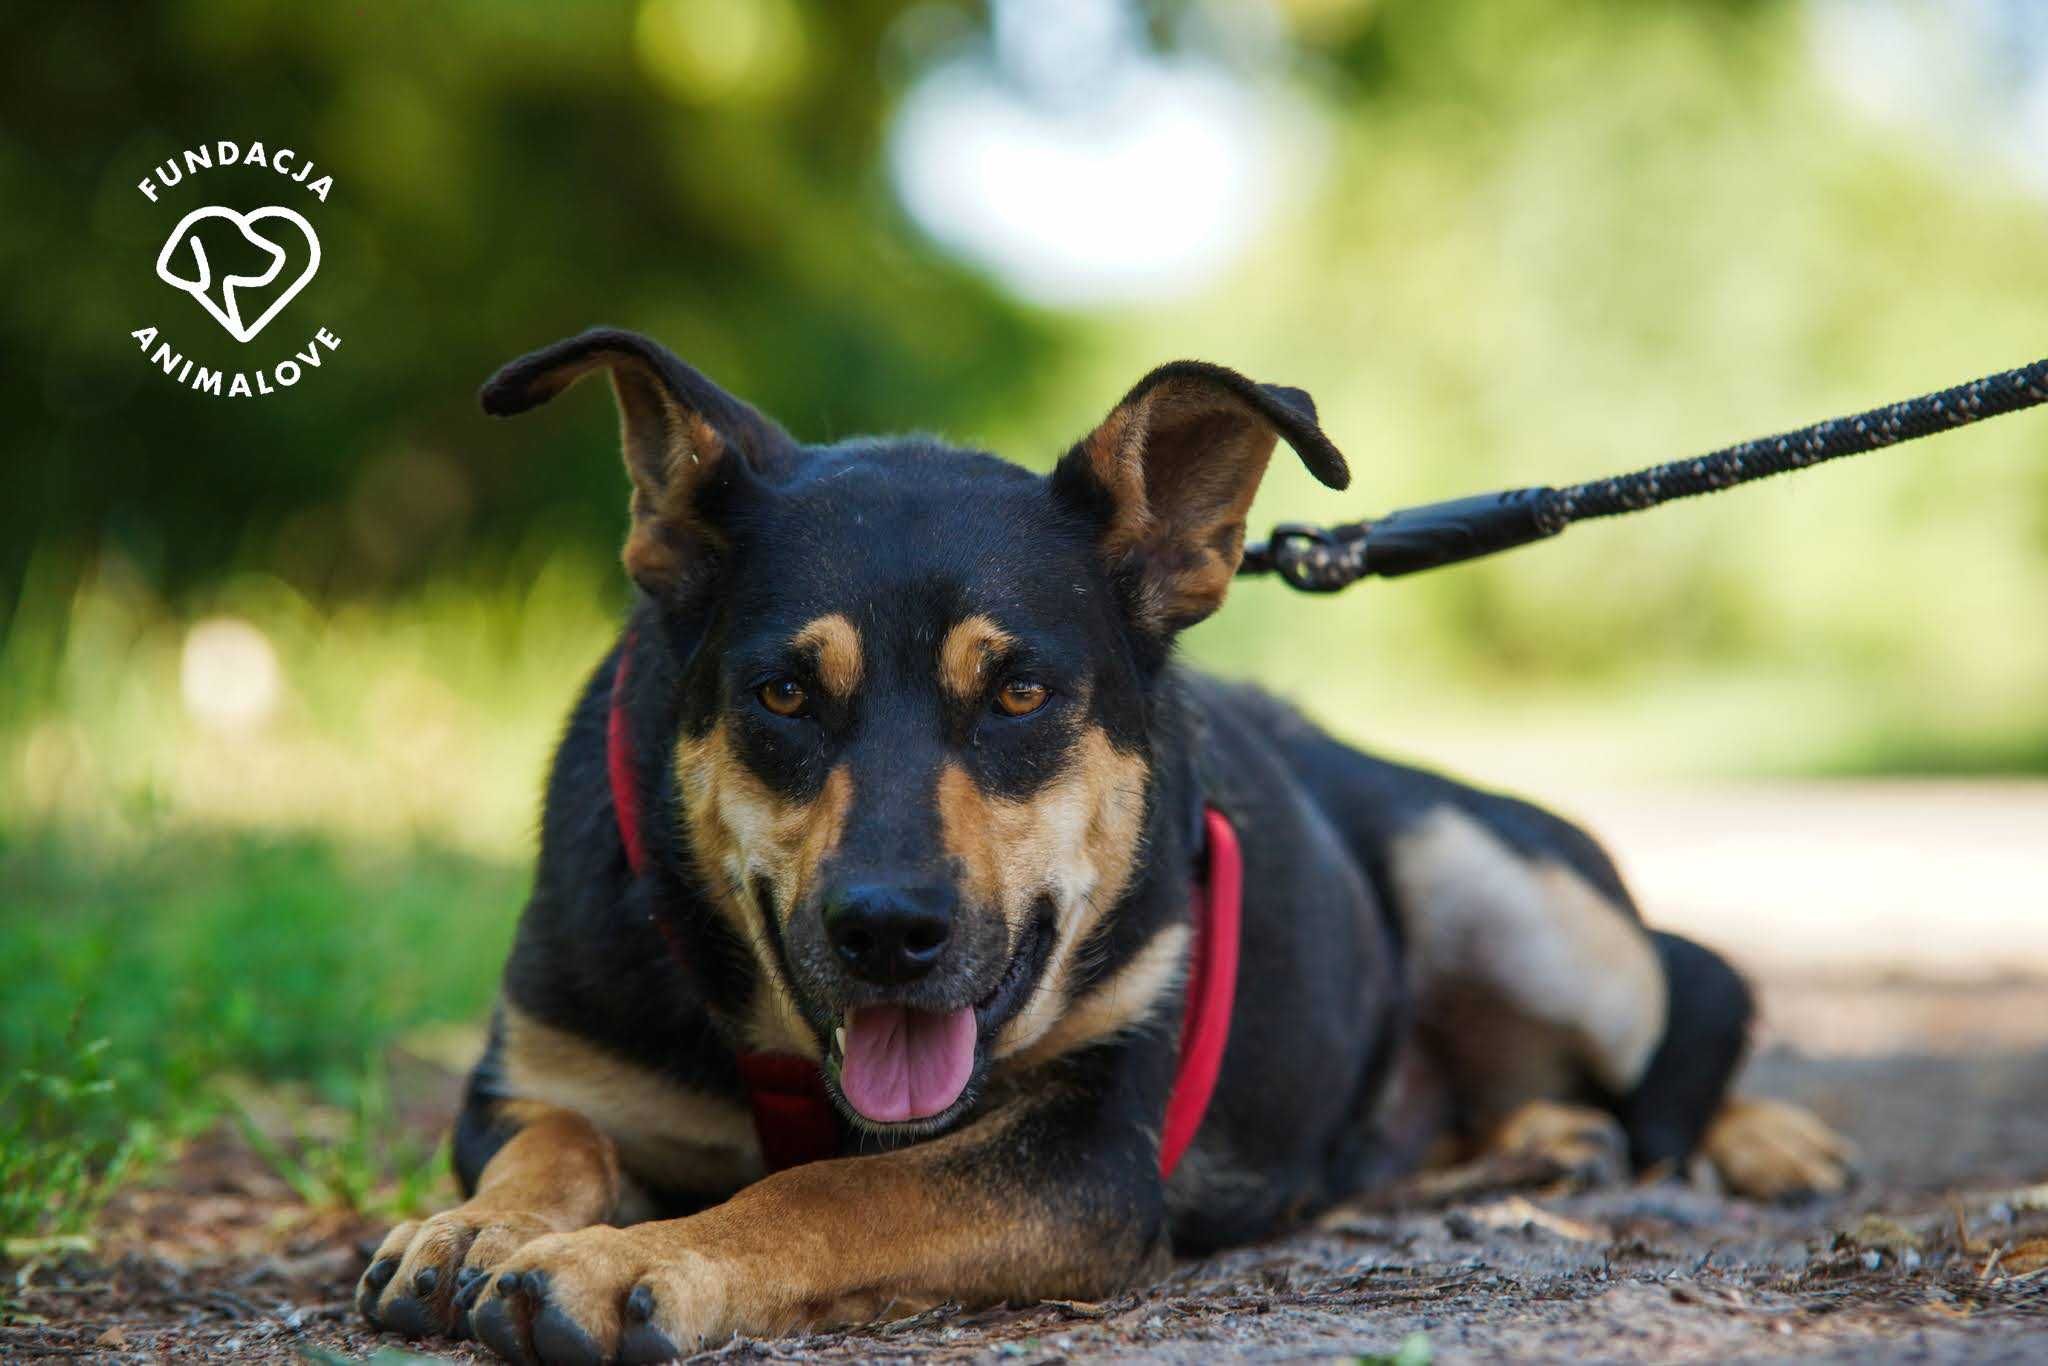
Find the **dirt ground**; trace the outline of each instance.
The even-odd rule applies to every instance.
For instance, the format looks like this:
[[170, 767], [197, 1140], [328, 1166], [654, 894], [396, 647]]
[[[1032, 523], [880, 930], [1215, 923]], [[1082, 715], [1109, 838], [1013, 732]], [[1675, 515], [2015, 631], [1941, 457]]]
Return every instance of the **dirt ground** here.
[[[1768, 1041], [1749, 1069], [1746, 1090], [1807, 1103], [1861, 1145], [1864, 1181], [1845, 1199], [1795, 1208], [1757, 1207], [1682, 1181], [1591, 1191], [1470, 1189], [1454, 1200], [1413, 1191], [1335, 1214], [1316, 1227], [1206, 1261], [1184, 1263], [1163, 1283], [1113, 1301], [975, 1312], [946, 1309], [857, 1331], [771, 1341], [733, 1340], [701, 1359], [1207, 1361], [1226, 1354], [1272, 1358], [1422, 1355], [1412, 1338], [1422, 1334], [1433, 1360], [1766, 1360], [1988, 1362], [2048, 1356], [2048, 1038], [2048, 981], [1965, 987], [1894, 983], [1765, 985], [1774, 1031], [1822, 1043], [1819, 1055]], [[11, 1294], [30, 1321], [0, 1328], [0, 1356], [10, 1360], [356, 1357], [403, 1347], [358, 1325], [349, 1296], [379, 1228], [307, 1210], [239, 1144], [224, 1137], [189, 1150], [172, 1181], [122, 1196], [109, 1211], [102, 1254], [39, 1270]]]

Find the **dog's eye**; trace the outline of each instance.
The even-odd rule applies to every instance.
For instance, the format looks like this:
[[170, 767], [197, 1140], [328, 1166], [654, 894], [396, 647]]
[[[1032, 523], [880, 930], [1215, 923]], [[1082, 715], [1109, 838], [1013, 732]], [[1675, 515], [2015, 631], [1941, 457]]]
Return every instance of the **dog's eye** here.
[[802, 686], [793, 678], [781, 677], [764, 684], [759, 689], [757, 695], [762, 705], [773, 714], [784, 717], [796, 716], [804, 711], [808, 703], [808, 695]]
[[1004, 714], [1013, 717], [1024, 716], [1036, 711], [1044, 705], [1049, 697], [1049, 691], [1044, 685], [1025, 679], [1014, 679], [1005, 683], [996, 695], [995, 707]]

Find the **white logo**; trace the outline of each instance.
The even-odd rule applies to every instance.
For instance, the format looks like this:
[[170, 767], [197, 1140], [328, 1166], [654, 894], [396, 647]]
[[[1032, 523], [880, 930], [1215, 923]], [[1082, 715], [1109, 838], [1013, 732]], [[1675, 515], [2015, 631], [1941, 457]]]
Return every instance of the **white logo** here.
[[[334, 188], [334, 175], [318, 171], [312, 159], [289, 147], [266, 148], [265, 143], [222, 140], [193, 146], [152, 168], [136, 185], [147, 203], [181, 215], [164, 239], [154, 267], [159, 280], [191, 298], [238, 346], [247, 347], [307, 291], [323, 264], [321, 242], [312, 222], [297, 209], [276, 203], [245, 212], [224, 205], [220, 199], [267, 200], [284, 186], [295, 187], [323, 206]], [[230, 349], [181, 305], [166, 324], [147, 322], [128, 333], [145, 358], [175, 384], [201, 394], [232, 399], [273, 396], [295, 386], [341, 346], [333, 329], [307, 321], [304, 303], [294, 314], [304, 346], [293, 350], [294, 338], [267, 357]], [[198, 190], [201, 176], [218, 189]]]
[[[194, 209], [179, 221], [165, 242], [156, 267], [159, 279], [190, 294], [236, 341], [247, 344], [314, 278], [322, 258], [317, 233], [302, 215], [288, 208], [273, 205], [245, 215], [220, 205]], [[195, 226], [211, 218], [223, 218], [234, 224], [248, 243], [269, 254], [269, 263], [260, 275], [225, 274], [219, 304], [209, 292], [214, 281], [212, 265]], [[271, 284], [284, 271], [291, 252], [253, 229], [257, 220], [283, 219], [303, 235], [306, 247], [303, 271], [280, 291], [253, 322], [244, 322], [239, 289], [259, 290]], [[188, 278], [173, 272], [174, 260], [190, 265], [195, 272]]]

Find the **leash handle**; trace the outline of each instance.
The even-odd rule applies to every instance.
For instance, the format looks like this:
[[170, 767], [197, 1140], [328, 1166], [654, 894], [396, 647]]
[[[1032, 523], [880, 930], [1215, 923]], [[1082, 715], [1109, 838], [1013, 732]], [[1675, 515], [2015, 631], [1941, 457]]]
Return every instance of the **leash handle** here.
[[2033, 364], [1904, 401], [1622, 475], [1560, 488], [1525, 488], [1478, 495], [1401, 510], [1372, 521], [1325, 528], [1295, 523], [1277, 525], [1268, 540], [1246, 547], [1239, 575], [1274, 573], [1302, 592], [1335, 592], [1366, 576], [1394, 577], [1480, 557], [1559, 534], [1574, 522], [1644, 510], [1676, 499], [1710, 493], [1848, 455], [1860, 454], [2048, 402], [2048, 358]]

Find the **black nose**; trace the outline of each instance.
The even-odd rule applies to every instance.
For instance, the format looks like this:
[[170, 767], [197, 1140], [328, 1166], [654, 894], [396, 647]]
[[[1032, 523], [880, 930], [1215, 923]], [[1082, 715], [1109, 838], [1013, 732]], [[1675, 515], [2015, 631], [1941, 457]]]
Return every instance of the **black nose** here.
[[952, 926], [952, 896], [938, 889], [883, 886], [855, 886], [830, 902], [825, 913], [826, 935], [842, 962], [855, 976], [878, 984], [898, 984], [916, 980], [930, 971], [944, 951]]

